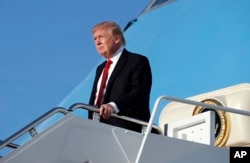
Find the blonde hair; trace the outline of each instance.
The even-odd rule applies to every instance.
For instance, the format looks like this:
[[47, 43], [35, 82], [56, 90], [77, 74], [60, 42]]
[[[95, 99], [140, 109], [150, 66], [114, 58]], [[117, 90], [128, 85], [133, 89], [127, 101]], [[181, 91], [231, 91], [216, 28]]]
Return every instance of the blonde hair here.
[[102, 22], [95, 25], [92, 29], [92, 33], [94, 33], [96, 30], [101, 29], [107, 29], [112, 36], [116, 36], [120, 37], [121, 43], [121, 44], [125, 46], [126, 45], [126, 41], [124, 37], [123, 32], [117, 23], [110, 21], [104, 21], [106, 22]]

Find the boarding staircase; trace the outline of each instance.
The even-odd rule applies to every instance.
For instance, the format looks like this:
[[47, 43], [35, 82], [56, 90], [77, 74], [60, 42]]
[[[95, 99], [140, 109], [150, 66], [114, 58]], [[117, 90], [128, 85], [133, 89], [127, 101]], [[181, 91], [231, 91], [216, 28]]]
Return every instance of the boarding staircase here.
[[[230, 146], [225, 143], [221, 146], [215, 144], [214, 132], [215, 120], [215, 112], [219, 110], [235, 115], [243, 117], [248, 123], [250, 119], [250, 111], [241, 109], [211, 104], [190, 99], [184, 99], [167, 96], [160, 96], [156, 101], [153, 108], [149, 122], [147, 123], [127, 117], [114, 114], [111, 116], [142, 125], [142, 132], [140, 133], [117, 127], [101, 123], [98, 121], [90, 120], [78, 115], [77, 111], [89, 111], [98, 112], [97, 108], [81, 103], [74, 104], [67, 109], [60, 107], [54, 108], [26, 126], [5, 140], [0, 142], [0, 151], [3, 153], [0, 159], [0, 163], [57, 163], [108, 163], [112, 162], [127, 163], [150, 163], [154, 162], [161, 163], [169, 162], [180, 163], [186, 162], [191, 163], [200, 163], [198, 162], [208, 163], [212, 162], [219, 163], [229, 163], [229, 150]], [[209, 108], [209, 112], [182, 118], [184, 119], [176, 122], [167, 122], [163, 119], [164, 125], [157, 126], [153, 124], [156, 114], [160, 107], [163, 101], [171, 101], [175, 103], [180, 103], [181, 107], [186, 106], [192, 106], [205, 108]], [[208, 141], [204, 143], [197, 140], [197, 134], [192, 136], [195, 140], [189, 140], [190, 137], [185, 134], [190, 132], [189, 127], [193, 132], [194, 126], [202, 124], [198, 129], [208, 126], [209, 133], [204, 135], [204, 139], [208, 138]], [[246, 140], [243, 146], [250, 144], [250, 141]], [[152, 128], [159, 133], [151, 133]], [[250, 131], [246, 131], [248, 135]], [[187, 136], [179, 137], [181, 135]]]

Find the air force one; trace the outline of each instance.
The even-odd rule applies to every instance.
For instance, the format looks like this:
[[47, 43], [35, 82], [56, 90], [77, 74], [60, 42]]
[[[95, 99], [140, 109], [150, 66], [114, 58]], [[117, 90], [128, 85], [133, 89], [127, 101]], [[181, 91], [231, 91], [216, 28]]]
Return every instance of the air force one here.
[[[150, 163], [155, 162], [184, 163], [212, 163], [229, 163], [230, 147], [250, 147], [250, 59], [250, 0], [244, 0], [233, 1], [227, 0], [211, 0], [207, 1], [195, 0], [152, 0], [138, 16], [130, 21], [124, 29], [125, 36], [127, 41], [127, 49], [146, 55], [149, 59], [152, 68], [153, 80], [151, 95], [151, 117], [149, 122], [144, 122], [122, 116], [113, 115], [114, 117], [141, 124], [142, 128], [141, 133], [101, 123], [97, 120], [88, 120], [86, 114], [88, 110], [97, 111], [97, 109], [78, 101], [88, 101], [94, 75], [94, 69], [87, 78], [74, 89], [60, 104], [4, 140], [0, 141], [0, 163], [25, 163], [30, 162], [43, 163], [48, 162], [69, 163], [108, 163], [112, 162], [127, 163]], [[158, 133], [151, 133], [152, 127]]]

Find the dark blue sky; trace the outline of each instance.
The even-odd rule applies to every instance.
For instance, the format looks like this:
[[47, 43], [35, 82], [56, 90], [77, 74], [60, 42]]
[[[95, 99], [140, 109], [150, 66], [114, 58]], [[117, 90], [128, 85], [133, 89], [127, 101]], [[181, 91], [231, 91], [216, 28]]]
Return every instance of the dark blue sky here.
[[60, 103], [88, 74], [96, 65], [101, 58], [95, 49], [90, 31], [93, 25], [101, 21], [108, 20], [112, 20], [118, 22], [122, 28], [131, 20], [139, 15], [150, 1], [148, 0], [140, 0], [136, 1], [132, 0], [121, 1], [113, 0], [102, 1], [90, 0], [39, 0], [35, 1], [29, 0], [24, 1], [14, 0], [1, 0], [0, 3], [0, 98], [0, 140], [4, 140], [23, 127]]

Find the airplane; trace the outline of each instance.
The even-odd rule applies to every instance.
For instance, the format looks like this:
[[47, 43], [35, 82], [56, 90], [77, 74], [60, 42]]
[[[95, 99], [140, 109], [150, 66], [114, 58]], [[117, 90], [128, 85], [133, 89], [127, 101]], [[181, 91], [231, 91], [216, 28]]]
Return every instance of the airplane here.
[[[60, 104], [12, 135], [7, 139], [0, 141], [0, 151], [4, 151], [0, 159], [0, 163], [29, 162], [134, 162], [173, 162], [177, 163], [186, 162], [202, 162], [207, 163], [212, 162], [229, 163], [230, 149], [234, 147], [250, 147], [250, 105], [249, 101], [250, 93], [250, 78], [249, 74], [250, 66], [249, 62], [250, 58], [250, 31], [249, 10], [250, 2], [246, 0], [234, 1], [222, 0], [218, 1], [214, 0], [207, 1], [191, 0], [152, 0], [138, 16], [130, 21], [124, 29], [125, 37], [127, 41], [127, 49], [146, 55], [149, 59], [152, 68], [153, 80], [150, 101], [152, 116], [148, 123], [141, 122], [128, 117], [116, 116], [142, 125], [142, 133], [137, 133], [124, 129], [99, 123], [86, 119], [88, 110], [98, 111], [94, 108], [78, 101], [88, 101], [95, 72], [94, 68], [90, 73]], [[152, 128], [157, 130], [158, 134], [150, 133]], [[104, 140], [100, 140], [103, 133], [106, 135]]]

